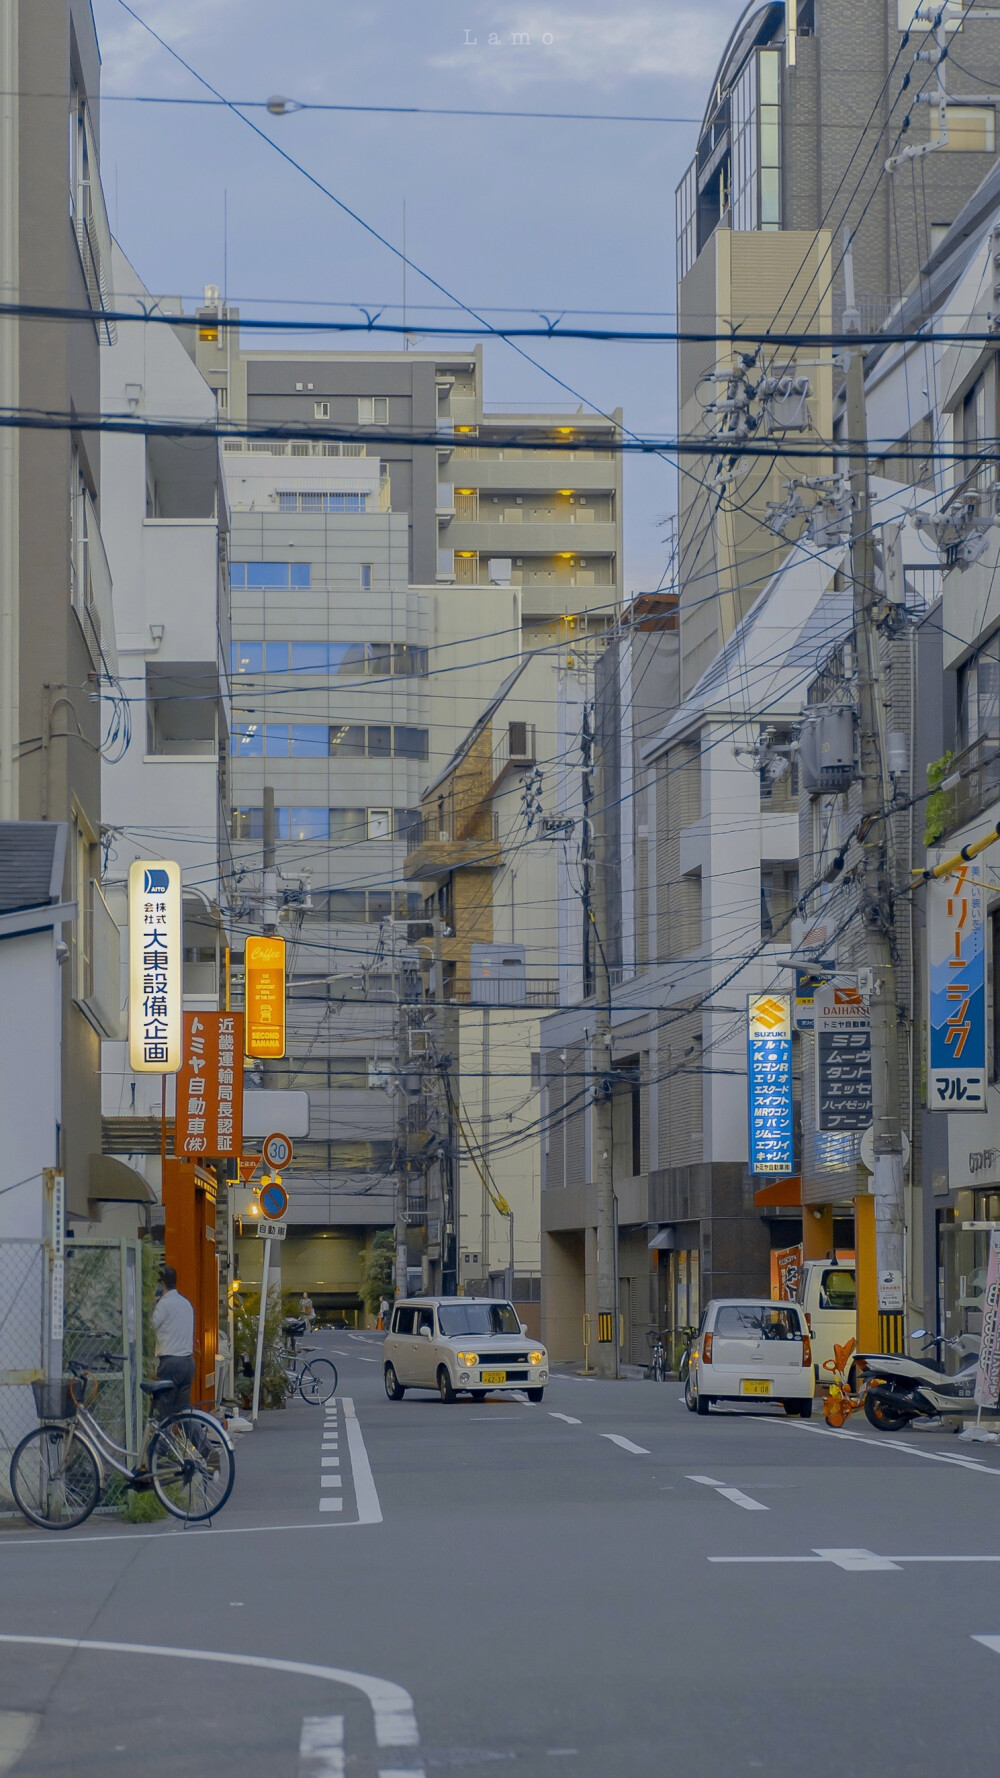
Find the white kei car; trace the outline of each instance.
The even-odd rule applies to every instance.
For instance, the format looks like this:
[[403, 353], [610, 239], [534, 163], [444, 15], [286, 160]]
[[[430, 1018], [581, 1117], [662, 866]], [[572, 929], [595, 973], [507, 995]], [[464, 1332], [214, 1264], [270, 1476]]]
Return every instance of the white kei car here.
[[690, 1410], [705, 1416], [713, 1403], [727, 1401], [780, 1402], [787, 1414], [811, 1418], [815, 1386], [810, 1336], [803, 1309], [795, 1303], [765, 1299], [712, 1299], [703, 1314], [684, 1398]]
[[443, 1402], [453, 1402], [459, 1391], [480, 1399], [489, 1393], [523, 1391], [531, 1402], [541, 1402], [549, 1375], [549, 1360], [544, 1346], [529, 1338], [512, 1305], [500, 1299], [467, 1297], [399, 1299], [394, 1306], [389, 1331], [383, 1344], [383, 1371], [386, 1394], [393, 1401], [401, 1400], [408, 1387], [436, 1390]]

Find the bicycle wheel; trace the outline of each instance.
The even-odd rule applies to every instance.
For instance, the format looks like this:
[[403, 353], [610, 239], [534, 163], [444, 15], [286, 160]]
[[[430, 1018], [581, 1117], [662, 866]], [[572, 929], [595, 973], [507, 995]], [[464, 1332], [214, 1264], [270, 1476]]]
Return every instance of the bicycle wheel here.
[[335, 1394], [338, 1384], [338, 1372], [332, 1361], [324, 1358], [319, 1358], [308, 1362], [304, 1365], [299, 1380], [299, 1389], [303, 1399], [313, 1405], [318, 1405], [327, 1401]]
[[196, 1409], [168, 1417], [157, 1429], [149, 1449], [148, 1462], [154, 1493], [172, 1516], [191, 1522], [208, 1520], [223, 1508], [231, 1493], [235, 1477], [235, 1467], [232, 1444], [221, 1425], [209, 1415]]
[[76, 1436], [73, 1427], [47, 1425], [30, 1432], [16, 1447], [10, 1463], [10, 1485], [16, 1504], [24, 1517], [42, 1528], [60, 1530], [73, 1528], [85, 1521], [97, 1505], [102, 1490], [98, 1464], [90, 1447]]
[[681, 1358], [678, 1369], [678, 1379], [681, 1384], [686, 1382], [690, 1372], [690, 1361], [691, 1355], [690, 1348], [686, 1349]]

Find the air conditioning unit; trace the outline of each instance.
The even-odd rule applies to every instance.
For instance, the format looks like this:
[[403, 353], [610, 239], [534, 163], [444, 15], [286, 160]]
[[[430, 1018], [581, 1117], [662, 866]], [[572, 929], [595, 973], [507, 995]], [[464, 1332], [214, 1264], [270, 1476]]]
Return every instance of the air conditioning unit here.
[[488, 562], [488, 576], [490, 584], [501, 585], [510, 585], [512, 562], [510, 558], [491, 558]]

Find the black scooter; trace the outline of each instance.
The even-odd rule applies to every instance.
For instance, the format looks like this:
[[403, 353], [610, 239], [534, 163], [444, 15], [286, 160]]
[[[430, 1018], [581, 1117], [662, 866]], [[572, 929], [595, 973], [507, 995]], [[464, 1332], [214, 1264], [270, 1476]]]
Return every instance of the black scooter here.
[[978, 1353], [968, 1350], [969, 1336], [929, 1337], [926, 1329], [918, 1329], [909, 1337], [925, 1341], [922, 1351], [946, 1347], [963, 1353], [962, 1363], [954, 1374], [947, 1374], [941, 1361], [926, 1361], [902, 1355], [862, 1354], [855, 1359], [856, 1366], [868, 1379], [864, 1402], [865, 1415], [871, 1425], [879, 1431], [898, 1431], [916, 1419], [946, 1415], [975, 1416], [978, 1410], [974, 1397]]

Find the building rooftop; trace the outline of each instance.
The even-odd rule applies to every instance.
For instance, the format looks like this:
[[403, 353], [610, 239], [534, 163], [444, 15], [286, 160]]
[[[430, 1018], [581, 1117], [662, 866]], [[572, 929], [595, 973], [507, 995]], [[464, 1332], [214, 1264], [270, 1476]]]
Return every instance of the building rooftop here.
[[39, 821], [0, 821], [0, 913], [16, 912], [57, 902], [61, 893], [67, 834], [66, 823]]

